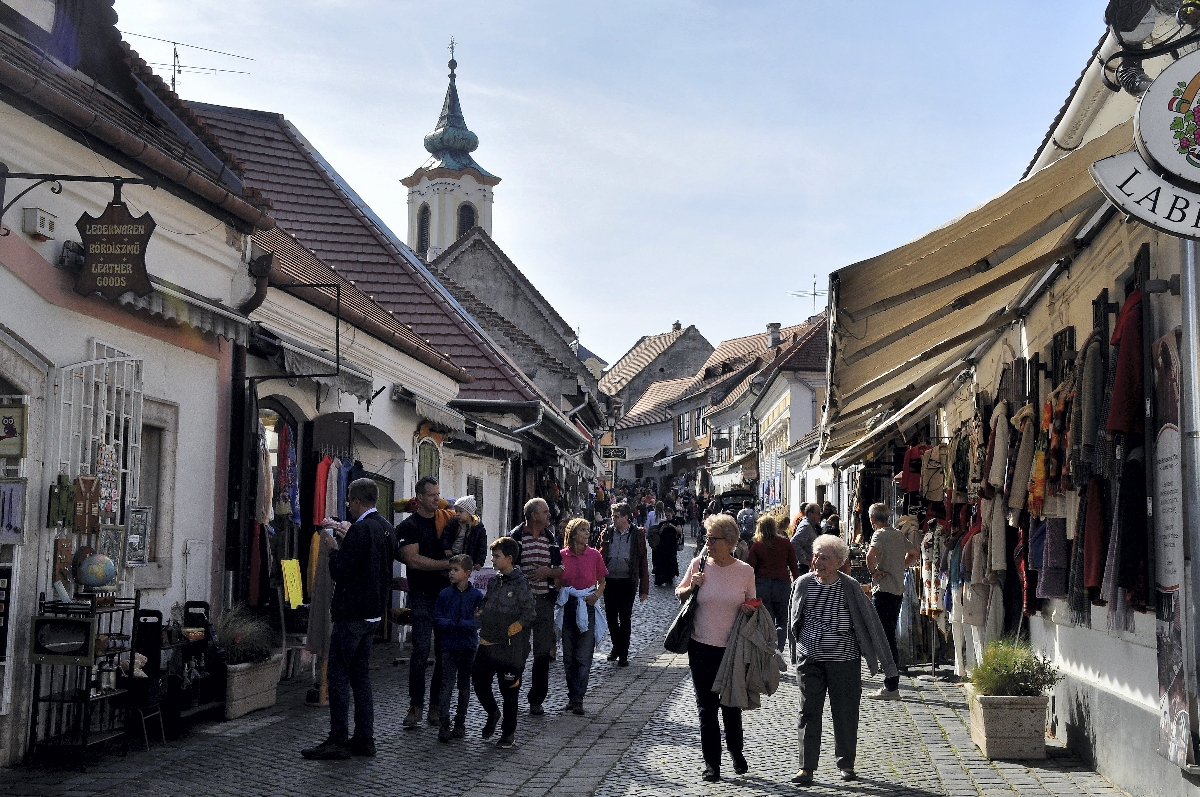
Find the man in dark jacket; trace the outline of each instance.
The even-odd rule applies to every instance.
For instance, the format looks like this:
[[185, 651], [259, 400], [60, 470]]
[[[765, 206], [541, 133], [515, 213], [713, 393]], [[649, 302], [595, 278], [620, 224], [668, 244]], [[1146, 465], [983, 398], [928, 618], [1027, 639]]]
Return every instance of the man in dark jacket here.
[[550, 663], [555, 657], [557, 647], [554, 611], [557, 595], [556, 579], [563, 575], [561, 546], [552, 527], [549, 507], [545, 499], [535, 498], [525, 503], [524, 510], [525, 522], [517, 526], [507, 535], [517, 542], [519, 549], [514, 563], [524, 574], [535, 599], [536, 617], [531, 629], [533, 661], [528, 699], [530, 714], [537, 716], [544, 714], [543, 703], [548, 693]]
[[608, 657], [609, 661], [617, 660], [619, 666], [627, 666], [631, 634], [631, 618], [636, 594], [643, 602], [648, 598], [650, 582], [647, 558], [646, 531], [632, 524], [633, 511], [628, 504], [620, 503], [613, 507], [613, 526], [606, 533], [601, 543], [601, 552], [608, 570], [604, 595], [606, 613], [612, 638], [612, 651]]
[[[330, 734], [322, 744], [301, 751], [305, 759], [345, 759], [353, 755], [374, 756], [376, 752], [373, 735], [373, 701], [369, 669], [373, 635], [386, 614], [390, 596], [395, 539], [393, 527], [375, 510], [379, 490], [374, 480], [363, 478], [351, 482], [347, 490], [349, 516], [356, 519], [352, 525], [343, 524], [322, 530], [322, 544], [329, 549], [330, 575], [335, 583], [331, 606], [332, 629], [330, 638], [327, 673], [330, 714]], [[355, 733], [349, 736], [348, 715], [351, 688], [354, 695]]]

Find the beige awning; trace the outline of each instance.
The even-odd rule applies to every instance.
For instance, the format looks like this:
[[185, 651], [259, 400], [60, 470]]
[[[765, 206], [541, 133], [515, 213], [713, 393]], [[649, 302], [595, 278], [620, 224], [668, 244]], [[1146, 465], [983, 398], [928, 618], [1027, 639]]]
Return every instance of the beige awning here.
[[1106, 203], [1087, 171], [1093, 162], [1132, 147], [1131, 124], [1126, 122], [974, 210], [915, 241], [884, 254], [841, 269], [831, 277], [833, 313], [830, 396], [822, 430], [821, 462], [847, 462], [846, 453], [862, 453], [866, 439], [962, 372], [977, 352], [1020, 317], [1016, 302], [1057, 266], [1070, 260], [1080, 248], [1079, 233]]

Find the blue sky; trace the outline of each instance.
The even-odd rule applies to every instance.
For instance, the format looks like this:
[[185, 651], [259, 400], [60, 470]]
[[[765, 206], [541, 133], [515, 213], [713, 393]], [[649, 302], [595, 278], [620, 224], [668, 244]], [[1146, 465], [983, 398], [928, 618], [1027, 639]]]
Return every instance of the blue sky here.
[[[764, 330], [766, 322], [795, 323], [813, 312], [813, 299], [788, 296], [789, 291], [824, 289], [829, 271], [894, 248], [999, 193], [1019, 179], [1102, 32], [1103, 0], [1009, 0], [1000, 4], [927, 0], [919, 3], [711, 2], [409, 2], [405, 0], [224, 0], [116, 0], [122, 29], [253, 57], [252, 63], [182, 48], [182, 63], [250, 71], [250, 75], [183, 75], [178, 89], [183, 98], [281, 112], [295, 124], [396, 232], [407, 229], [406, 191], [399, 183], [427, 158], [420, 142], [436, 123], [446, 85], [447, 40], [456, 38], [460, 95], [468, 125], [482, 140], [475, 159], [502, 180], [495, 193], [493, 237], [569, 322], [581, 329], [583, 343], [612, 363], [641, 335], [666, 331], [674, 320], [696, 325], [712, 342]], [[150, 61], [170, 61], [170, 46], [130, 36], [129, 41]]]

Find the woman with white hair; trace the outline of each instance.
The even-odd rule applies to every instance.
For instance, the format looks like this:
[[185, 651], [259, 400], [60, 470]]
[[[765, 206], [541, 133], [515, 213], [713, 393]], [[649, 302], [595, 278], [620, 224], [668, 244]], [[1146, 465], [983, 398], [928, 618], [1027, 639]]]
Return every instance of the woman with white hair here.
[[854, 780], [860, 702], [862, 697], [861, 662], [864, 656], [872, 675], [882, 669], [887, 677], [896, 677], [897, 673], [880, 620], [858, 581], [839, 570], [849, 556], [849, 549], [841, 537], [821, 534], [813, 542], [812, 570], [795, 581], [791, 590], [789, 631], [796, 644], [797, 678], [801, 693], [799, 730], [800, 738], [800, 768], [791, 781], [801, 785], [811, 785], [820, 754], [822, 711], [828, 693], [834, 732], [836, 763], [843, 780]]

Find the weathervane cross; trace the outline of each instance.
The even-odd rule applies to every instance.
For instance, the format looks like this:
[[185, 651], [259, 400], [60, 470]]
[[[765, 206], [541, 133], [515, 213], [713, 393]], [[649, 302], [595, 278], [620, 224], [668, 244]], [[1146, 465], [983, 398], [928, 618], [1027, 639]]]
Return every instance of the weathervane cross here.
[[452, 36], [449, 43], [448, 48], [450, 51], [452, 61], [455, 56], [455, 52], [456, 42], [453, 36]]

